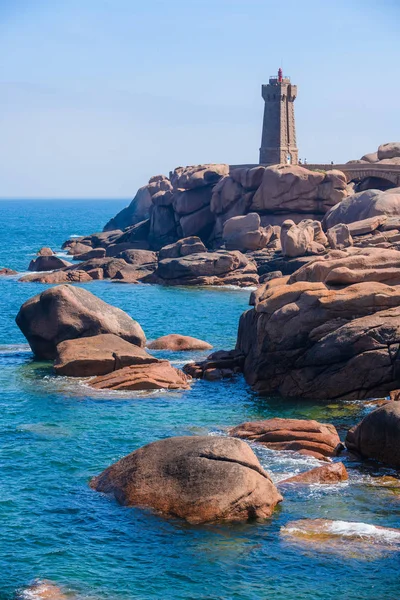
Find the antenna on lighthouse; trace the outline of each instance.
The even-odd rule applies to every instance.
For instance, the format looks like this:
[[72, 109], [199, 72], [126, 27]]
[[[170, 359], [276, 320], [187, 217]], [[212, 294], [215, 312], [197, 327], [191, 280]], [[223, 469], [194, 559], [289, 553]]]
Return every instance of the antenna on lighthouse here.
[[278, 82], [281, 83], [282, 83], [283, 79], [283, 75], [282, 68], [279, 68], [278, 73]]

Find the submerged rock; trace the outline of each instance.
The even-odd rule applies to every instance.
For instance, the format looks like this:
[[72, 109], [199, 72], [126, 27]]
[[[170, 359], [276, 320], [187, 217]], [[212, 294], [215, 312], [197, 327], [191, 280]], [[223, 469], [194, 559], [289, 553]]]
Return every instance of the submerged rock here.
[[196, 436], [169, 438], [155, 442], [141, 448], [118, 461], [92, 480], [90, 484], [92, 488], [100, 492], [111, 494], [123, 505], [145, 507], [151, 508], [164, 515], [182, 518], [191, 523], [202, 523], [220, 521], [244, 521], [249, 519], [270, 517], [275, 507], [282, 498], [269, 476], [262, 468], [256, 456], [247, 444], [239, 440], [221, 437]]
[[146, 390], [167, 389], [172, 390], [185, 389], [189, 389], [191, 378], [186, 376], [184, 372], [174, 368], [167, 360], [154, 360], [149, 364], [137, 364], [120, 369], [109, 374], [97, 377], [89, 382], [90, 386], [96, 389], [102, 389], [124, 391]]
[[48, 289], [25, 302], [20, 309], [16, 319], [17, 324], [27, 339], [35, 355], [39, 358], [47, 360], [57, 358], [57, 345], [64, 340], [93, 336], [104, 333], [112, 333], [140, 347], [145, 346], [145, 335], [139, 324], [121, 310], [108, 304], [84, 289], [67, 285], [63, 285]]
[[288, 540], [299, 541], [316, 544], [319, 546], [326, 545], [343, 553], [344, 543], [347, 550], [351, 549], [351, 545], [360, 545], [364, 547], [376, 546], [388, 549], [392, 548], [398, 550], [400, 547], [400, 529], [390, 528], [372, 525], [364, 523], [323, 519], [304, 519], [290, 522], [280, 529], [280, 533]]
[[331, 485], [348, 480], [348, 474], [343, 462], [326, 465], [321, 467], [317, 467], [279, 482], [280, 485], [287, 484], [327, 484]]
[[18, 272], [13, 270], [14, 269], [6, 268], [0, 268], [0, 276], [9, 276], [18, 274]]
[[291, 450], [303, 455], [308, 455], [324, 461], [329, 457], [336, 456], [343, 447], [335, 427], [330, 424], [325, 424], [312, 420], [273, 418], [273, 419], [243, 423], [228, 431], [231, 436], [247, 439], [261, 444], [273, 450]]
[[373, 459], [398, 469], [400, 468], [400, 402], [392, 401], [368, 414], [363, 420], [348, 432], [345, 443], [347, 448], [352, 452], [359, 454], [363, 457]]
[[78, 377], [98, 376], [106, 374], [131, 365], [139, 365], [159, 362], [144, 350], [136, 345], [132, 344], [113, 334], [101, 334], [95, 336], [66, 340], [57, 345], [57, 356], [54, 365], [55, 372], [59, 375]]
[[41, 580], [37, 579], [33, 583], [23, 590], [17, 593], [17, 600], [66, 600], [71, 597], [65, 594], [57, 585], [48, 580]]

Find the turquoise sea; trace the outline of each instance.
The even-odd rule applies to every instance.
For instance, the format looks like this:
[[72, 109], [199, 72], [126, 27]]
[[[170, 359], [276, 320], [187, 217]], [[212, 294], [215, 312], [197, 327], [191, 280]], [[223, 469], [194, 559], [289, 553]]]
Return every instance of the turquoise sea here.
[[[327, 518], [400, 528], [400, 494], [372, 485], [374, 475], [381, 473], [376, 465], [362, 465], [346, 460], [350, 476], [349, 483], [324, 487], [314, 486], [286, 491], [284, 501], [269, 522], [237, 525], [191, 526], [177, 520], [166, 520], [146, 511], [124, 507], [88, 488], [89, 479], [122, 456], [151, 441], [169, 436], [205, 434], [224, 435], [227, 428], [245, 421], [284, 415], [333, 422], [342, 436], [369, 409], [357, 403], [319, 405], [256, 396], [239, 376], [235, 381], [213, 382], [195, 381], [191, 391], [124, 395], [106, 391], [93, 396], [81, 382], [53, 376], [50, 364], [36, 362], [13, 319], [23, 301], [45, 289], [41, 284], [18, 283], [14, 278], [0, 278], [0, 600], [10, 600], [34, 578], [48, 578], [78, 598], [118, 600], [297, 600], [322, 599], [395, 600], [400, 597], [400, 553], [370, 545], [357, 552], [345, 540], [338, 550], [316, 544], [292, 545], [279, 531], [289, 521], [306, 518]], [[141, 323], [149, 339], [172, 332], [196, 336], [212, 343], [217, 349], [234, 347], [239, 315], [247, 308], [249, 291], [233, 289], [192, 289], [94, 282], [84, 286], [108, 302], [121, 308]], [[24, 271], [35, 252], [45, 244], [57, 249], [67, 237], [95, 232], [127, 202], [121, 201], [0, 201], [0, 265]], [[316, 461], [254, 447], [263, 465], [277, 480], [317, 465]], [[178, 365], [202, 355], [161, 353]]]

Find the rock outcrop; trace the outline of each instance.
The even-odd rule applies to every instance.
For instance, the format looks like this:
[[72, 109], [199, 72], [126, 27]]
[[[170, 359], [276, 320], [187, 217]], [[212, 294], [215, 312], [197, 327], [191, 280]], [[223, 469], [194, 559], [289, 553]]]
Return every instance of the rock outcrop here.
[[312, 420], [302, 420], [294, 419], [274, 418], [269, 420], [246, 422], [230, 430], [229, 435], [259, 443], [273, 450], [289, 450], [304, 455], [312, 456], [320, 460], [326, 460], [330, 457], [337, 455], [343, 447], [335, 427], [330, 424], [325, 424]]
[[220, 250], [213, 252], [192, 254], [176, 258], [168, 258], [159, 260], [157, 269], [153, 275], [144, 280], [148, 283], [159, 283], [165, 285], [235, 285], [244, 287], [257, 284], [259, 280], [255, 263], [244, 255], [237, 251], [230, 251]]
[[52, 256], [55, 254], [51, 248], [47, 247], [41, 247], [37, 253], [38, 256]]
[[156, 363], [157, 359], [150, 355], [143, 349], [113, 334], [101, 334], [93, 336], [66, 340], [58, 344], [56, 349], [57, 355], [54, 365], [55, 372], [59, 375], [78, 377], [101, 376], [131, 365], [140, 365]]
[[202, 340], [189, 336], [177, 334], [170, 334], [158, 338], [147, 344], [147, 348], [155, 350], [187, 351], [200, 350], [207, 350], [212, 348], [212, 345]]
[[252, 251], [264, 248], [270, 240], [272, 233], [272, 228], [266, 229], [262, 228], [260, 216], [256, 213], [248, 213], [248, 215], [232, 217], [225, 222], [222, 235], [224, 244], [227, 250]]
[[352, 452], [356, 453], [366, 458], [374, 459], [397, 469], [400, 469], [400, 402], [392, 401], [368, 414], [362, 421], [348, 432], [345, 443], [347, 448]]
[[[273, 280], [266, 284], [258, 297], [255, 308], [244, 313], [240, 319], [237, 347], [246, 356], [244, 370], [247, 381], [259, 391], [266, 393], [278, 392], [284, 396], [294, 396], [316, 399], [344, 398], [350, 399], [386, 396], [390, 391], [399, 387], [399, 376], [398, 341], [400, 337], [400, 288], [373, 281], [366, 281], [338, 289], [330, 289], [320, 281], [296, 281], [299, 276], [300, 270], [288, 282], [285, 278]], [[307, 276], [303, 270], [302, 279]]]
[[265, 169], [262, 181], [254, 196], [250, 205], [250, 210], [263, 213], [272, 212], [323, 215], [333, 206], [344, 199], [347, 195], [346, 187], [347, 183], [346, 177], [342, 172], [333, 170], [323, 173], [310, 170], [300, 166], [282, 165], [275, 165]]
[[[155, 178], [152, 178], [149, 182], [149, 184], [140, 188], [136, 194], [130, 205], [122, 210], [105, 225], [104, 230], [106, 232], [118, 229], [122, 230], [132, 226], [150, 217], [150, 209], [152, 205], [152, 198], [150, 190], [154, 189], [153, 183]], [[163, 187], [160, 180], [160, 189]]]
[[302, 484], [306, 485], [313, 484], [325, 484], [330, 485], [349, 480], [348, 479], [348, 474], [343, 462], [339, 462], [319, 467], [318, 467], [291, 477], [279, 482], [280, 485], [289, 484]]
[[207, 249], [204, 245], [200, 238], [196, 236], [189, 236], [191, 237], [184, 238], [172, 244], [162, 247], [159, 252], [158, 259], [162, 260], [166, 258], [176, 258], [191, 255], [189, 254], [194, 254], [207, 252]]
[[187, 364], [183, 367], [183, 371], [191, 376], [191, 377], [211, 381], [232, 377], [234, 375], [242, 372], [244, 363], [244, 355], [239, 351], [235, 350], [227, 351], [221, 350], [215, 352], [208, 356], [206, 360], [197, 362], [192, 362]]
[[195, 436], [169, 438], [149, 444], [124, 457], [91, 481], [91, 487], [97, 491], [113, 495], [121, 505], [147, 507], [167, 516], [179, 517], [191, 523], [203, 523], [221, 521], [245, 521], [249, 519], [270, 517], [275, 507], [282, 499], [267, 473], [263, 470], [256, 456], [247, 444], [239, 440], [220, 437]]
[[[314, 172], [299, 166], [277, 165], [269, 167], [259, 166], [234, 168], [224, 164], [208, 164], [176, 168], [168, 177], [158, 176], [151, 179], [148, 185], [141, 188], [132, 204], [121, 212], [105, 226], [105, 230], [111, 234], [113, 228], [137, 227], [139, 218], [147, 222], [147, 234], [141, 234], [140, 243], [147, 243], [153, 249], [157, 250], [184, 237], [198, 236], [207, 247], [212, 249], [220, 247], [224, 242], [224, 224], [233, 217], [245, 217], [250, 213], [258, 214], [261, 221], [260, 226], [236, 233], [236, 239], [226, 239], [227, 249], [254, 250], [265, 247], [266, 241], [271, 235], [270, 227], [279, 226], [288, 218], [293, 219], [295, 223], [307, 218], [320, 220], [328, 209], [348, 195], [346, 177], [340, 171]], [[104, 238], [100, 242], [88, 236], [74, 242], [93, 247], [104, 246]], [[137, 211], [138, 197], [145, 199], [146, 212]]]
[[143, 331], [138, 323], [121, 310], [108, 304], [84, 289], [67, 285], [63, 285], [48, 289], [25, 302], [20, 309], [16, 319], [16, 323], [28, 341], [35, 355], [39, 358], [47, 360], [57, 358], [57, 345], [65, 340], [94, 336], [99, 334], [110, 333], [116, 335], [137, 346], [144, 347], [146, 339]]
[[51, 271], [62, 268], [67, 267], [73, 264], [60, 258], [54, 255], [41, 255], [34, 259], [30, 263], [28, 269], [30, 271]]
[[349, 228], [346, 224], [340, 223], [328, 229], [327, 233], [327, 237], [329, 244], [332, 249], [336, 249], [341, 250], [345, 248], [349, 247], [353, 245], [353, 240]]
[[230, 171], [228, 165], [220, 164], [212, 164], [176, 168], [170, 175], [170, 189], [155, 194], [152, 198], [152, 206], [150, 220], [149, 242], [152, 248], [158, 249], [183, 237], [198, 236], [204, 241], [209, 238], [214, 226], [214, 219], [210, 206], [213, 188], [218, 181]]
[[400, 285], [400, 252], [388, 249], [368, 248], [352, 248], [345, 251], [331, 251], [324, 256], [314, 260], [303, 266], [289, 277], [289, 284], [300, 282], [322, 282], [330, 286], [339, 286], [365, 282], [379, 282], [391, 285]]
[[319, 221], [307, 220], [303, 220], [297, 225], [290, 219], [283, 222], [280, 235], [280, 239], [283, 256], [293, 258], [303, 256], [307, 254], [310, 255], [320, 254], [325, 252], [325, 246], [327, 243], [327, 238], [323, 232]]
[[17, 280], [20, 282], [29, 282], [49, 284], [80, 283], [88, 282], [93, 280], [92, 274], [89, 274], [82, 270], [75, 270], [71, 271], [63, 269], [46, 273], [39, 273], [24, 275]]
[[159, 389], [177, 390], [180, 389], [189, 389], [191, 378], [186, 376], [183, 372], [175, 368], [167, 360], [155, 360], [140, 364], [136, 364], [126, 367], [105, 375], [96, 377], [88, 383], [93, 389], [103, 390], [130, 391], [138, 391], [142, 390], [147, 391]]

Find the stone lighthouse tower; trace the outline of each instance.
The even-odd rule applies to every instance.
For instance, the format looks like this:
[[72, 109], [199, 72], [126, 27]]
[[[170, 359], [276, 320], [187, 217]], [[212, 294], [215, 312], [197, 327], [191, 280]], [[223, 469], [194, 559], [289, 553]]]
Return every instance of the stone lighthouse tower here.
[[294, 108], [294, 101], [297, 95], [297, 86], [291, 84], [290, 78], [283, 76], [282, 69], [279, 69], [277, 77], [270, 77], [268, 85], [262, 85], [262, 96], [265, 103], [261, 144], [260, 153], [260, 164], [298, 164], [298, 151], [296, 143]]

